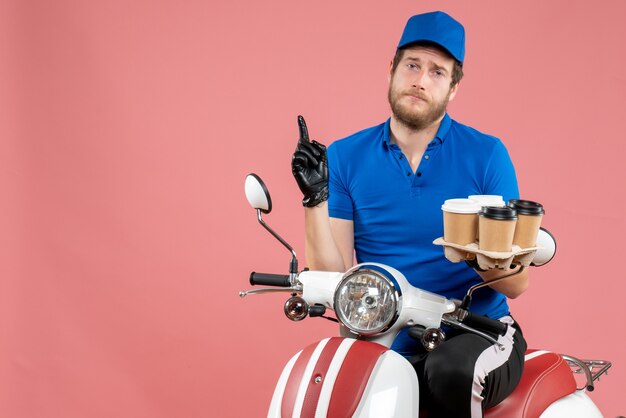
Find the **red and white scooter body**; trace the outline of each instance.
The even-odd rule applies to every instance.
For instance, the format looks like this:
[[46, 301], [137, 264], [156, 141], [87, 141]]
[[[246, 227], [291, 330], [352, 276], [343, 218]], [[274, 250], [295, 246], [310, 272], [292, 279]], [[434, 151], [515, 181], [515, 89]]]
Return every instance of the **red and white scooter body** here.
[[581, 418], [601, 418], [604, 416], [589, 397], [585, 391], [576, 391], [576, 392], [557, 400], [552, 404], [541, 414], [540, 418], [580, 417]]
[[[285, 367], [277, 384], [267, 417], [332, 417], [372, 417], [417, 417], [419, 409], [419, 386], [413, 366], [402, 356], [388, 348], [400, 328], [414, 321], [433, 326], [438, 326], [442, 314], [455, 307], [444, 298], [405, 285], [403, 310], [394, 326], [386, 333], [377, 335], [368, 341], [339, 337], [328, 338], [307, 347], [293, 357]], [[527, 354], [525, 370], [519, 386], [504, 402], [485, 412], [485, 418], [555, 418], [566, 417], [594, 418], [603, 416], [585, 392], [576, 389], [576, 383], [570, 368], [561, 356], [550, 352], [530, 350]], [[303, 298], [312, 304], [319, 303], [331, 308], [335, 288], [343, 276], [339, 273], [306, 271], [299, 276], [303, 286]], [[402, 285], [406, 279], [399, 272], [387, 267]], [[352, 335], [341, 326], [341, 335]]]
[[285, 417], [383, 417], [417, 418], [419, 409], [418, 382], [414, 369], [404, 357], [380, 344], [356, 340], [351, 338], [333, 337], [308, 346], [292, 358], [285, 367], [280, 377], [271, 402], [268, 417], [276, 418]]
[[[296, 417], [300, 418], [349, 417], [365, 418], [406, 417], [414, 418], [419, 416], [419, 389], [415, 371], [408, 361], [402, 356], [380, 344], [341, 337], [335, 337], [322, 340], [307, 347], [292, 358], [285, 367], [276, 386], [268, 414], [269, 418]], [[602, 414], [584, 390], [578, 390], [570, 368], [561, 356], [552, 352], [528, 350], [525, 360], [525, 370], [519, 385], [507, 399], [495, 407], [485, 411], [485, 418], [602, 418]]]
[[520, 383], [509, 397], [499, 404], [485, 412], [485, 418], [559, 418], [563, 417], [580, 418], [602, 418], [602, 414], [584, 390], [578, 390], [570, 367], [562, 356], [552, 352], [540, 350], [528, 350], [525, 356], [525, 367]]

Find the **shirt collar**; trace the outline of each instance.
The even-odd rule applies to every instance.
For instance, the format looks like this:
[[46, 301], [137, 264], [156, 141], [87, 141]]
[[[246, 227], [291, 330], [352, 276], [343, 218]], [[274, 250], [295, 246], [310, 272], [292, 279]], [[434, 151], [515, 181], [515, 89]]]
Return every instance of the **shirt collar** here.
[[383, 145], [385, 149], [389, 149], [390, 145], [391, 145], [390, 140], [390, 118], [388, 118], [384, 124], [383, 127], [383, 136], [382, 134]]
[[443, 143], [450, 129], [452, 122], [451, 118], [450, 117], [447, 112], [446, 112], [441, 122], [436, 135], [435, 138], [439, 140], [440, 143]]
[[[450, 117], [447, 112], [446, 112], [441, 122], [437, 132], [433, 141], [438, 141], [439, 143], [443, 143], [451, 126], [452, 121]], [[387, 148], [391, 145], [390, 140], [390, 117], [385, 123], [383, 127], [383, 135], [382, 139], [383, 141], [383, 145]]]

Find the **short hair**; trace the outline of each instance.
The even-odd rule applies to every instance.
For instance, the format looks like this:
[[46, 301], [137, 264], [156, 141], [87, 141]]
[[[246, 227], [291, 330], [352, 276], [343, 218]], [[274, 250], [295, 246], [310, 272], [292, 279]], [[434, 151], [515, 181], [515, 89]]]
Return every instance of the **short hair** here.
[[436, 43], [428, 42], [416, 42], [399, 49], [397, 49], [393, 59], [392, 66], [392, 74], [395, 73], [396, 69], [404, 55], [404, 52], [408, 49], [414, 46], [422, 46], [436, 49], [440, 52], [453, 59], [454, 63], [451, 77], [452, 79], [450, 86], [451, 88], [460, 82], [463, 76], [462, 63], [454, 58], [450, 53]]

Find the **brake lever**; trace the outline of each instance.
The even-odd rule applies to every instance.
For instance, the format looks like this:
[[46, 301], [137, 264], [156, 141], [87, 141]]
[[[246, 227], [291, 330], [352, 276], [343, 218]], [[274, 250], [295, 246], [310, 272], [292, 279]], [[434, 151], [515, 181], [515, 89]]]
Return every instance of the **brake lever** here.
[[239, 297], [243, 298], [249, 295], [269, 293], [284, 292], [294, 293], [295, 292], [300, 292], [303, 290], [297, 286], [292, 287], [270, 288], [253, 289], [239, 292]]

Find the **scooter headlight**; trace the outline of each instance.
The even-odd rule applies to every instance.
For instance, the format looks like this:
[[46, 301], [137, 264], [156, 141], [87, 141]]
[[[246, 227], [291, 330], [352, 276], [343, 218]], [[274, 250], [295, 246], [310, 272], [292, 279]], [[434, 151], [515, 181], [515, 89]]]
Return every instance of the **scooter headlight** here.
[[389, 329], [394, 323], [398, 316], [401, 293], [393, 281], [382, 272], [366, 268], [360, 268], [346, 275], [341, 281], [336, 289], [334, 301], [334, 309], [339, 321], [354, 333], [365, 335], [373, 335]]

